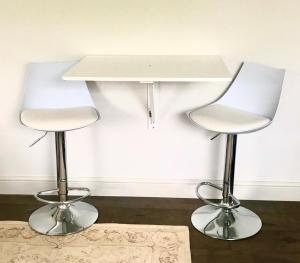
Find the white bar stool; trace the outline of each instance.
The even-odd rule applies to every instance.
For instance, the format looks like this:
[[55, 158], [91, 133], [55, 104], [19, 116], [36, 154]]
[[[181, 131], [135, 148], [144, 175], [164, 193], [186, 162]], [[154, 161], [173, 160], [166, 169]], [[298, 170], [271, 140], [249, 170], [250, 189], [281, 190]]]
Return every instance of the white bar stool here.
[[[78, 232], [92, 225], [98, 219], [98, 212], [95, 207], [87, 203], [80, 201], [90, 194], [89, 188], [72, 187], [68, 187], [66, 163], [65, 142], [65, 132], [71, 130], [82, 128], [95, 122], [99, 119], [99, 113], [95, 107], [86, 85], [85, 82], [71, 82], [62, 80], [62, 74], [72, 66], [75, 62], [63, 62], [61, 63], [32, 63], [28, 65], [25, 84], [26, 91], [23, 108], [20, 114], [20, 120], [22, 124], [31, 128], [42, 131], [55, 133], [57, 172], [57, 189], [42, 191], [35, 195], [36, 199], [46, 204], [32, 213], [29, 219], [29, 225], [36, 231], [42, 234], [51, 235], [65, 235]], [[67, 193], [71, 191], [79, 191], [84, 194], [77, 198], [69, 199]], [[58, 193], [59, 201], [51, 201], [44, 198], [43, 195], [50, 195]]]
[[[264, 128], [271, 124], [275, 115], [279, 101], [285, 72], [283, 69], [277, 69], [253, 63], [244, 63], [227, 91], [216, 101], [212, 104], [204, 106], [188, 113], [189, 118], [196, 124], [205, 129], [221, 134], [227, 134], [227, 140], [225, 167], [223, 183], [223, 188], [209, 182], [202, 182], [196, 186], [196, 195], [208, 205], [203, 206], [194, 211], [191, 218], [193, 226], [204, 234], [211, 237], [226, 240], [236, 240], [246, 238], [255, 234], [261, 229], [262, 223], [259, 217], [251, 211], [245, 208], [240, 206], [240, 202], [233, 196], [234, 176], [235, 159], [236, 155], [237, 134], [254, 132]], [[200, 188], [206, 185], [222, 191], [223, 200], [219, 203], [214, 203], [201, 196], [199, 192]]]

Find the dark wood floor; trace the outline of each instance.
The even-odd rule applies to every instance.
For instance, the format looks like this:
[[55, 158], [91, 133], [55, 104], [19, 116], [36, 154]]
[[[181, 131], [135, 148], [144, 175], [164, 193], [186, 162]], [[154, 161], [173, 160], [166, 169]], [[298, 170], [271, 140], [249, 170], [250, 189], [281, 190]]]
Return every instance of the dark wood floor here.
[[[209, 238], [196, 231], [192, 226], [190, 222], [190, 216], [193, 210], [202, 204], [200, 201], [191, 199], [149, 198], [107, 197], [91, 197], [87, 200], [96, 206], [100, 212], [99, 222], [105, 223], [110, 222], [121, 223], [177, 225], [188, 225], [190, 229], [192, 259], [193, 263], [220, 262], [225, 263], [230, 262], [249, 263], [247, 262], [264, 263], [270, 262], [275, 263], [300, 262], [300, 202], [273, 202], [251, 201], [242, 201], [243, 205], [259, 214], [263, 222], [263, 227], [260, 233], [253, 237], [242, 241], [222, 241]], [[26, 221], [32, 211], [42, 205], [30, 196], [20, 196], [0, 195], [0, 220], [21, 220]]]

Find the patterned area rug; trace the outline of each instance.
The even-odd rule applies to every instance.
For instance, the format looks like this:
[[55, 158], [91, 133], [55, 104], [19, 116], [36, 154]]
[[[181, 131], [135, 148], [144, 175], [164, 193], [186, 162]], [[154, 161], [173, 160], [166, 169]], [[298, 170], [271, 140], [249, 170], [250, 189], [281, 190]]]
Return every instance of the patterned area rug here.
[[182, 226], [165, 226], [143, 225], [107, 224], [96, 224], [84, 231], [77, 234], [59, 237], [41, 235], [31, 230], [26, 222], [2, 221], [0, 224], [0, 263], [97, 263], [191, 263], [188, 227]]

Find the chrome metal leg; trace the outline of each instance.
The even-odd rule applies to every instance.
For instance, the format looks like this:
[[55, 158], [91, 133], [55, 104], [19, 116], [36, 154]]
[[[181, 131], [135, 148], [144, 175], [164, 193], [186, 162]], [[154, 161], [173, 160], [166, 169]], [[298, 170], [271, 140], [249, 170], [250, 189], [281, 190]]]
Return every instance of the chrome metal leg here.
[[67, 177], [66, 161], [65, 144], [65, 133], [63, 132], [56, 132], [55, 135], [56, 155], [57, 175], [57, 187], [58, 189], [59, 201], [66, 201], [67, 199], [68, 190]]
[[[199, 208], [193, 212], [191, 219], [195, 228], [204, 234], [211, 237], [224, 240], [234, 240], [243, 239], [254, 235], [261, 229], [262, 223], [259, 217], [251, 211], [243, 207], [240, 207], [240, 203], [233, 195], [234, 175], [237, 139], [237, 135], [232, 134], [228, 134], [227, 137], [226, 152], [225, 167], [223, 183], [223, 188], [207, 182], [199, 183], [196, 189], [196, 193], [198, 197], [208, 204]], [[222, 200], [220, 204], [217, 204], [207, 200], [199, 194], [199, 188], [204, 185], [211, 186], [221, 191], [222, 191]]]
[[[81, 231], [90, 226], [98, 219], [98, 212], [96, 208], [88, 203], [79, 201], [88, 196], [90, 192], [88, 188], [80, 188], [78, 187], [68, 188], [66, 163], [65, 144], [65, 132], [56, 132], [55, 135], [56, 152], [57, 172], [57, 189], [42, 191], [35, 195], [36, 199], [47, 204], [32, 213], [29, 219], [29, 224], [32, 229], [42, 234], [51, 235], [65, 235], [75, 233]], [[82, 196], [74, 199], [68, 200], [68, 190], [83, 191], [86, 193]], [[50, 201], [42, 198], [43, 195], [47, 195], [57, 193], [59, 201]]]
[[234, 179], [235, 165], [236, 149], [237, 135], [233, 135], [229, 134], [228, 136], [227, 134], [226, 152], [225, 167], [223, 183], [223, 190], [222, 194], [223, 198], [223, 203], [226, 204], [230, 205], [232, 201], [230, 194], [233, 194], [233, 187]]

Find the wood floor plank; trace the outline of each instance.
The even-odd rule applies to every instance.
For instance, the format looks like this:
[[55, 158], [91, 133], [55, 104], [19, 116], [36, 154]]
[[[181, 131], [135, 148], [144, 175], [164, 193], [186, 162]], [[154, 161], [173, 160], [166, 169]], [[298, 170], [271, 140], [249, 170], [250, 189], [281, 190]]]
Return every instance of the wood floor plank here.
[[[96, 206], [100, 212], [99, 223], [107, 223], [109, 222], [120, 223], [170, 225], [188, 225], [190, 229], [191, 250], [193, 263], [220, 262], [227, 263], [269, 263], [300, 263], [300, 202], [242, 201], [242, 205], [252, 210], [260, 216], [263, 222], [263, 227], [260, 233], [253, 237], [245, 240], [231, 242], [212, 239], [203, 235], [193, 228], [190, 221], [191, 213], [198, 207], [202, 205], [201, 201], [193, 199], [157, 198], [106, 197], [90, 197], [86, 200]], [[11, 195], [0, 195], [0, 220], [18, 220], [27, 221], [30, 213], [42, 205], [31, 196]]]

